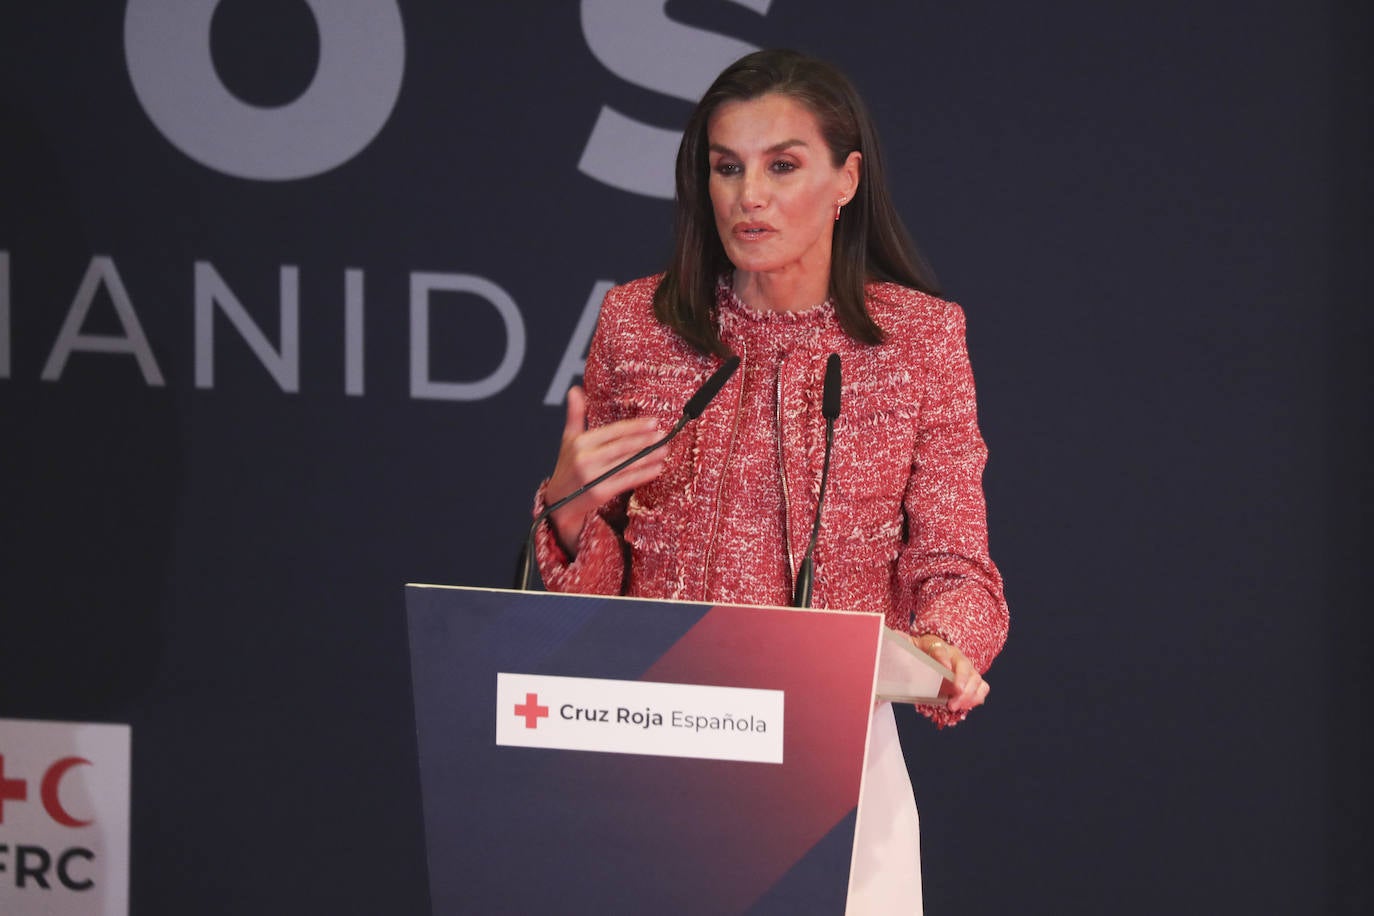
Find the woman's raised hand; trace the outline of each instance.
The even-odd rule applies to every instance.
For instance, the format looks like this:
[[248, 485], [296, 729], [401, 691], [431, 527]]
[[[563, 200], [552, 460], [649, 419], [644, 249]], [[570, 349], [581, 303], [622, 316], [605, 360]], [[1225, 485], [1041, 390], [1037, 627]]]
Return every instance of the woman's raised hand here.
[[[557, 462], [545, 492], [545, 503], [551, 504], [577, 489], [615, 465], [658, 440], [662, 434], [658, 421], [647, 416], [612, 422], [591, 430], [585, 428], [586, 402], [582, 388], [574, 385], [567, 394], [567, 414]], [[559, 543], [570, 557], [575, 554], [578, 538], [589, 516], [609, 500], [655, 478], [662, 472], [667, 449], [660, 449], [599, 484], [550, 515]]]

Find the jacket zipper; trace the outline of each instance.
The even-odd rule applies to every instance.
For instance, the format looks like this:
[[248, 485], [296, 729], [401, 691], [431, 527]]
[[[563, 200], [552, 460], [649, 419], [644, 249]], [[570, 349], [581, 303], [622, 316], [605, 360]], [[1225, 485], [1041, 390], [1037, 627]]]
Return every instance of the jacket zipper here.
[[790, 538], [790, 511], [788, 485], [785, 460], [783, 409], [783, 370], [786, 360], [785, 354], [781, 354], [778, 366], [775, 387], [775, 419], [777, 435], [778, 463], [781, 486], [783, 517], [783, 528], [782, 532], [787, 568], [786, 584], [790, 595], [796, 570]]
[[711, 529], [709, 534], [705, 559], [702, 569], [700, 600], [707, 602], [708, 578], [718, 530], [718, 526], [721, 509], [723, 489], [737, 437], [742, 399], [744, 388], [742, 379], [748, 357], [747, 348], [741, 343], [738, 355], [742, 358], [738, 372], [740, 380], [739, 391], [734, 407], [729, 438], [725, 457], [721, 467], [721, 475], [715, 492], [713, 510], [711, 514]]

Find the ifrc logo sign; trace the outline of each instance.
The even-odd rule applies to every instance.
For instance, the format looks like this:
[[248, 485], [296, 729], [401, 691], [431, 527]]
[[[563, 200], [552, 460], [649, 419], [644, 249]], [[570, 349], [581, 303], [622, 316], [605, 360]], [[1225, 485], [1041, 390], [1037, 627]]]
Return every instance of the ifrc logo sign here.
[[[63, 806], [60, 796], [60, 788], [63, 778], [72, 768], [82, 765], [89, 766], [92, 762], [82, 757], [70, 756], [56, 761], [44, 772], [41, 782], [40, 797], [43, 808], [56, 823], [68, 827], [82, 827], [91, 824], [91, 819], [81, 819], [73, 815]], [[5, 801], [18, 802], [28, 800], [28, 783], [22, 779], [10, 779], [5, 774], [4, 755], [0, 753], [0, 825], [4, 824], [4, 805]]]
[[128, 883], [130, 730], [128, 726], [10, 720], [0, 719], [0, 912], [7, 914], [127, 914]]
[[784, 693], [777, 690], [505, 673], [497, 673], [496, 738], [497, 745], [772, 763], [783, 763]]

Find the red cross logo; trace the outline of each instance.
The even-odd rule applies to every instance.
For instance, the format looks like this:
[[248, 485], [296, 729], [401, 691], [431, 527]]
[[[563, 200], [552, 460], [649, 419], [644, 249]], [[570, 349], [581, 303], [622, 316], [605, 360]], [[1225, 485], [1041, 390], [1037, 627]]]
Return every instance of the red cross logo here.
[[27, 784], [25, 780], [15, 779], [9, 779], [4, 776], [4, 756], [0, 754], [0, 823], [3, 823], [4, 801], [27, 801]]
[[527, 693], [525, 703], [514, 707], [515, 715], [525, 717], [525, 727], [529, 729], [536, 729], [539, 718], [549, 717], [549, 708], [538, 704], [538, 698], [536, 693]]

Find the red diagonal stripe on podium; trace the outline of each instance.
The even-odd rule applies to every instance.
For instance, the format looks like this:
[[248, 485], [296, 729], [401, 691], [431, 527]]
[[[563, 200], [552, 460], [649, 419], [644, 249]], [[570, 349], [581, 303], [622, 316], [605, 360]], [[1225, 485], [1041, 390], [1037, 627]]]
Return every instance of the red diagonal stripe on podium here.
[[702, 876], [710, 874], [721, 912], [741, 912], [761, 896], [856, 807], [871, 703], [872, 677], [881, 620], [877, 616], [810, 612], [803, 627], [797, 610], [721, 606], [713, 608], [641, 676], [647, 681], [785, 690], [784, 764], [778, 765], [671, 760], [673, 792], [665, 799], [665, 828], [679, 830], [683, 853]]

